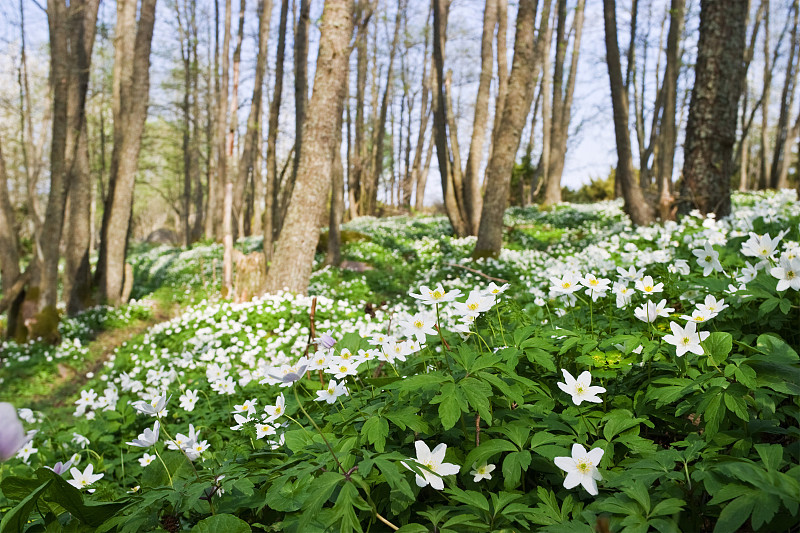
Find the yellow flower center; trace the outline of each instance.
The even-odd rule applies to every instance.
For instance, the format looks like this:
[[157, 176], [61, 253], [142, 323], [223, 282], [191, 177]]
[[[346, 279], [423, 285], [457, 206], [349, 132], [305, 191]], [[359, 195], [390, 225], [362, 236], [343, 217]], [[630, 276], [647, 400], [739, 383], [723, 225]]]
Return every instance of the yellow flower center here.
[[586, 460], [582, 460], [576, 464], [576, 467], [579, 472], [583, 474], [587, 474], [591, 471], [592, 464], [591, 462]]
[[424, 325], [424, 323], [420, 320], [418, 320], [414, 322], [414, 326], [421, 329]]
[[682, 339], [682, 343], [685, 345], [686, 345], [690, 344], [690, 340], [689, 337], [685, 337]]
[[571, 287], [571, 283], [569, 282], [563, 282], [561, 287], [566, 289]]
[[787, 279], [794, 279], [796, 275], [797, 274], [793, 271], [789, 270], [786, 275], [787, 275]]
[[645, 286], [644, 289], [646, 292], [651, 292], [653, 289], [653, 287], [651, 286]]
[[469, 309], [474, 311], [475, 310], [478, 308], [478, 304], [474, 302], [467, 305], [467, 306]]

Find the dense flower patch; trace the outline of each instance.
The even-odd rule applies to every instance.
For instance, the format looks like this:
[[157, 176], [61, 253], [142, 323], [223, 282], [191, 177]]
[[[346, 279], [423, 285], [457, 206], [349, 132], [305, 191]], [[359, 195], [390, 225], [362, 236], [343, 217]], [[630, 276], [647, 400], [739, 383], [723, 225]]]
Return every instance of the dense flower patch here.
[[[663, 226], [632, 228], [614, 203], [552, 211], [514, 210], [507, 214], [509, 244], [498, 259], [469, 260], [473, 239], [454, 239], [441, 219], [357, 220], [346, 228], [365, 237], [347, 244], [345, 258], [373, 266], [363, 273], [318, 268], [309, 297], [280, 294], [241, 304], [201, 301], [179, 317], [151, 328], [142, 339], [120, 346], [106, 366], [80, 393], [71, 425], [55, 424], [41, 414], [22, 411], [26, 429], [39, 430], [2, 468], [3, 527], [14, 531], [69, 519], [79, 527], [104, 530], [365, 531], [441, 532], [519, 530], [590, 532], [599, 526], [615, 531], [790, 531], [800, 520], [800, 369], [798, 319], [800, 312], [800, 207], [787, 194], [738, 196], [735, 216], [725, 220], [693, 216]], [[186, 251], [169, 255], [184, 284], [199, 283], [179, 258]]]

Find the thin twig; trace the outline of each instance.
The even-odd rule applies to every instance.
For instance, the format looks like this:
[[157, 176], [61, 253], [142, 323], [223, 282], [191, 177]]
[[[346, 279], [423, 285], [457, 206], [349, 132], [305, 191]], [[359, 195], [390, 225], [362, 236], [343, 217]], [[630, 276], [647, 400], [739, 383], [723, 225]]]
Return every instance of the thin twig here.
[[389, 527], [394, 531], [398, 531], [399, 527], [396, 526], [390, 522], [378, 513], [376, 511], [376, 517], [382, 522]]
[[454, 267], [461, 268], [471, 272], [479, 275], [487, 279], [501, 283], [508, 283], [508, 280], [503, 279], [490, 276], [475, 269], [462, 265], [454, 263], [445, 263], [445, 266], [449, 266]]
[[476, 434], [475, 440], [476, 444], [476, 447], [480, 446], [480, 436], [481, 428], [480, 424], [481, 418], [479, 414], [476, 414], [475, 422]]

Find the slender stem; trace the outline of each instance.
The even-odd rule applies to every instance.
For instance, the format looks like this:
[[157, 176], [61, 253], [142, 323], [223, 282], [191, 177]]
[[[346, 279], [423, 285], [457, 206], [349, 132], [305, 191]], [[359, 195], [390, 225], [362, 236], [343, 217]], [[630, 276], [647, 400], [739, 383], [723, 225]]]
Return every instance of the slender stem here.
[[496, 306], [495, 307], [497, 314], [498, 321], [501, 333], [501, 338], [502, 336], [504, 346], [507, 346], [507, 342], [504, 336], [504, 330], [502, 322], [500, 317], [499, 308], [500, 307]]
[[292, 387], [298, 406], [322, 438], [327, 447], [331, 453], [336, 463], [341, 470], [345, 478], [349, 480], [350, 475], [348, 471], [346, 471], [338, 459], [331, 445], [315, 421], [310, 416], [304, 408], [300, 400], [295, 387]]
[[158, 457], [168, 476], [170, 483], [171, 488], [173, 486], [173, 482], [172, 477], [163, 459], [155, 446], [153, 448], [157, 457]]

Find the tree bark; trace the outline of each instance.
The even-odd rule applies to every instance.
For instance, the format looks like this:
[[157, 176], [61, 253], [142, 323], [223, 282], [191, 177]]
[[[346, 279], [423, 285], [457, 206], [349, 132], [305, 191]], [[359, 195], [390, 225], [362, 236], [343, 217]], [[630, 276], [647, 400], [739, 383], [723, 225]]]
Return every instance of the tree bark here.
[[658, 155], [658, 187], [659, 193], [658, 208], [659, 216], [662, 221], [673, 219], [672, 208], [674, 199], [672, 195], [672, 177], [674, 165], [674, 158], [677, 136], [676, 116], [677, 112], [677, 88], [680, 66], [680, 38], [683, 33], [685, 14], [685, 0], [672, 0], [670, 8], [670, 22], [667, 39], [666, 58], [666, 65], [663, 84], [663, 111], [660, 128]]
[[797, 78], [800, 67], [797, 62], [800, 57], [798, 50], [800, 43], [798, 28], [798, 18], [799, 2], [796, 0], [792, 3], [793, 19], [787, 68], [781, 96], [781, 102], [778, 123], [776, 129], [776, 136], [770, 173], [770, 187], [774, 189], [782, 189], [788, 186], [787, 178], [789, 161], [785, 157], [787, 149], [790, 126], [789, 123], [791, 110], [793, 109], [795, 91], [797, 83]]
[[333, 166], [331, 170], [332, 178], [331, 198], [330, 203], [328, 243], [325, 264], [339, 267], [341, 263], [341, 225], [344, 212], [344, 170], [341, 153], [343, 116], [344, 112], [344, 105], [347, 99], [349, 72], [346, 72], [345, 87], [345, 96], [342, 100], [338, 114], [338, 124], [337, 128], [338, 139], [334, 141], [333, 150]]
[[267, 146], [267, 156], [266, 161], [267, 173], [265, 189], [265, 207], [263, 231], [263, 248], [267, 266], [272, 259], [274, 248], [274, 236], [278, 175], [276, 151], [276, 146], [279, 122], [280, 107], [282, 98], [285, 50], [287, 22], [288, 16], [288, 0], [281, 0], [281, 6], [279, 26], [279, 33], [276, 56], [275, 78], [273, 96], [270, 106]]
[[12, 286], [21, 274], [18, 236], [17, 227], [14, 211], [10, 200], [5, 160], [2, 150], [2, 142], [0, 139], [0, 288], [3, 294], [7, 294]]
[[309, 105], [307, 118], [302, 131], [302, 151], [298, 167], [297, 184], [288, 208], [284, 229], [280, 236], [275, 256], [267, 276], [266, 286], [268, 292], [275, 292], [284, 288], [297, 293], [306, 293], [312, 269], [314, 253], [319, 237], [318, 221], [324, 208], [327, 195], [330, 190], [334, 148], [341, 135], [341, 127], [337, 132], [344, 97], [353, 23], [353, 0], [326, 0], [322, 17], [319, 50], [313, 93]]
[[404, 0], [398, 0], [397, 11], [395, 19], [393, 37], [391, 45], [386, 76], [386, 84], [381, 101], [377, 122], [373, 137], [374, 157], [372, 167], [373, 171], [366, 188], [364, 197], [366, 205], [362, 207], [364, 214], [375, 215], [377, 206], [377, 194], [381, 177], [383, 173], [384, 147], [384, 142], [386, 134], [386, 124], [388, 108], [391, 101], [394, 82], [394, 63], [399, 40], [402, 14], [405, 9]]
[[508, 78], [509, 74], [507, 56], [507, 48], [508, 0], [497, 0], [497, 51], [498, 83], [497, 96], [495, 104], [495, 109], [489, 157], [490, 160], [501, 128], [501, 121], [503, 114], [504, 105], [508, 90]]
[[[121, 303], [125, 261], [132, 209], [135, 176], [138, 166], [139, 151], [147, 113], [149, 89], [149, 61], [155, 14], [156, 0], [142, 0], [138, 25], [136, 21], [136, 0], [118, 0], [117, 45], [115, 52], [115, 83], [114, 106], [115, 110], [114, 131], [115, 141], [113, 151], [108, 195], [104, 213], [97, 273], [100, 300], [113, 305]], [[131, 33], [135, 36], [132, 48], [128, 40]]]
[[486, 172], [486, 188], [477, 241], [473, 255], [477, 257], [498, 255], [502, 246], [503, 217], [507, 203], [511, 176], [524, 125], [532, 102], [535, 85], [534, 81], [539, 67], [536, 61], [534, 30], [538, 0], [520, 0], [516, 29], [514, 55], [508, 83], [508, 90], [503, 107], [502, 126], [498, 132]]
[[695, 81], [690, 104], [685, 146], [684, 180], [682, 188], [679, 212], [686, 213], [696, 207], [703, 214], [713, 212], [720, 218], [730, 213], [730, 184], [733, 166], [733, 146], [736, 139], [738, 103], [744, 81], [743, 55], [745, 44], [748, 0], [729, 0], [725, 2], [701, 0], [700, 29]]
[[544, 203], [550, 205], [561, 202], [561, 181], [566, 157], [568, 132], [571, 119], [571, 110], [576, 80], [584, 17], [585, 0], [579, 0], [575, 8], [572, 28], [569, 34], [573, 35], [573, 40], [570, 65], [565, 87], [563, 76], [564, 65], [566, 57], [566, 52], [569, 42], [569, 35], [565, 36], [566, 18], [566, 0], [559, 0], [559, 11], [556, 38], [557, 51], [553, 77], [553, 109], [549, 148], [550, 152]]
[[450, 0], [433, 0], [433, 55], [435, 68], [432, 74], [435, 80], [433, 101], [434, 107], [434, 134], [445, 209], [456, 236], [465, 236], [468, 232], [462, 209], [463, 205], [459, 205], [453, 180], [453, 164], [448, 141], [446, 100], [444, 89], [445, 82], [443, 65], [446, 36], [447, 18]]
[[372, 15], [375, 3], [373, 1], [359, 0], [357, 7], [357, 19], [355, 41], [356, 55], [356, 99], [354, 151], [353, 157], [352, 172], [348, 174], [348, 201], [350, 218], [354, 219], [364, 211], [360, 204], [363, 193], [362, 189], [366, 172], [367, 149], [365, 141], [365, 106], [366, 86], [368, 59], [368, 46], [369, 21]]
[[[234, 196], [239, 189], [237, 167], [238, 162], [235, 156], [235, 146], [238, 129], [238, 109], [239, 105], [238, 96], [240, 77], [241, 55], [244, 32], [244, 17], [246, 10], [246, 0], [241, 0], [239, 9], [237, 39], [232, 59], [232, 72], [233, 70], [231, 96], [229, 104], [229, 121], [226, 142], [226, 158], [229, 167], [226, 172], [227, 178], [225, 193], [227, 195], [227, 183], [232, 183]], [[230, 205], [231, 209], [235, 208], [237, 202], [235, 196]], [[223, 213], [223, 220], [227, 217], [229, 213]], [[224, 209], [226, 209], [228, 204], [224, 202]], [[232, 220], [236, 215], [231, 213]], [[234, 227], [234, 231], [238, 229], [238, 225]], [[244, 190], [243, 183], [240, 189]]]
[[632, 151], [628, 126], [628, 98], [621, 71], [620, 56], [617, 38], [616, 9], [615, 0], [604, 0], [604, 20], [607, 62], [611, 92], [618, 161], [616, 172], [616, 179], [620, 186], [622, 195], [625, 201], [625, 209], [634, 224], [639, 225], [645, 225], [651, 223], [654, 218], [652, 207], [646, 202], [640, 187], [633, 174]]
[[489, 107], [489, 101], [493, 67], [493, 46], [494, 30], [497, 23], [497, 0], [487, 0], [485, 4], [481, 46], [481, 68], [475, 106], [472, 133], [466, 166], [464, 195], [468, 226], [470, 234], [476, 234], [479, 226], [482, 203], [480, 177], [480, 170], [487, 127]]
[[252, 178], [256, 161], [256, 154], [260, 146], [261, 130], [260, 126], [262, 111], [262, 99], [264, 79], [266, 70], [267, 52], [272, 6], [272, 0], [259, 0], [257, 10], [259, 18], [259, 33], [254, 86], [243, 149], [238, 170], [239, 174], [234, 195], [234, 214], [237, 220], [239, 236], [243, 236], [245, 227], [244, 218], [244, 195], [248, 181]]

